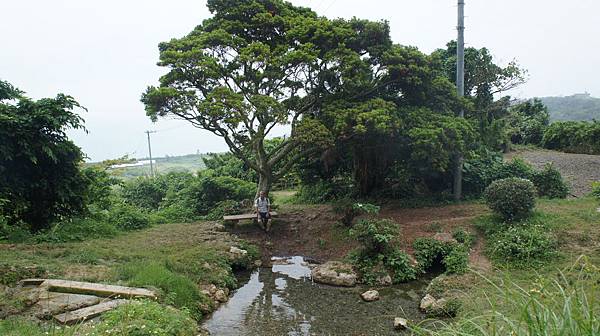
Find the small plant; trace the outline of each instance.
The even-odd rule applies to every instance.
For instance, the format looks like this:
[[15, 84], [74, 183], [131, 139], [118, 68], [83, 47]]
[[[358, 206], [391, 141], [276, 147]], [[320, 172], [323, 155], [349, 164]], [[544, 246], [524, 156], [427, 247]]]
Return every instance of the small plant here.
[[387, 269], [391, 270], [393, 275], [392, 278], [394, 283], [400, 283], [410, 281], [416, 279], [417, 274], [417, 270], [411, 265], [411, 261], [409, 256], [404, 252], [398, 249], [394, 249], [387, 254], [384, 260], [385, 265]]
[[93, 330], [92, 335], [146, 336], [192, 336], [197, 334], [197, 327], [196, 323], [185, 310], [181, 311], [152, 301], [143, 300], [130, 302], [104, 314], [101, 323]]
[[538, 192], [538, 195], [542, 197], [555, 198], [566, 198], [569, 193], [569, 189], [567, 185], [563, 179], [559, 171], [551, 164], [547, 164], [543, 169], [534, 173], [531, 179], [535, 186]]
[[453, 247], [448, 254], [443, 258], [442, 262], [445, 267], [447, 273], [460, 274], [465, 274], [468, 270], [468, 263], [469, 255], [467, 247], [462, 245]]
[[458, 228], [456, 229], [455, 229], [452, 235], [454, 239], [456, 239], [458, 243], [459, 243], [467, 247], [471, 247], [473, 244], [475, 240], [475, 235], [472, 233], [467, 231], [463, 228]]
[[507, 178], [492, 182], [486, 189], [484, 195], [486, 203], [495, 213], [499, 215], [505, 220], [510, 221], [522, 219], [528, 216], [532, 211], [535, 206], [536, 189], [531, 181], [519, 178]]
[[592, 182], [592, 190], [591, 194], [597, 199], [600, 200], [600, 181], [596, 181], [598, 182]]

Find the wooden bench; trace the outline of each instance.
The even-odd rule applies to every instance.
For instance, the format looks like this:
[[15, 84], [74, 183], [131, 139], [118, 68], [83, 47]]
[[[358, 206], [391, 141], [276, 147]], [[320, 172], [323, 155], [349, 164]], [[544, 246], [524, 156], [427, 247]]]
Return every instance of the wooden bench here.
[[[228, 223], [235, 224], [239, 222], [241, 220], [253, 220], [253, 222], [257, 222], [258, 215], [255, 213], [246, 213], [248, 214], [233, 215], [229, 215], [223, 216], [223, 220]], [[270, 214], [272, 218], [278, 216], [277, 212], [271, 210]]]

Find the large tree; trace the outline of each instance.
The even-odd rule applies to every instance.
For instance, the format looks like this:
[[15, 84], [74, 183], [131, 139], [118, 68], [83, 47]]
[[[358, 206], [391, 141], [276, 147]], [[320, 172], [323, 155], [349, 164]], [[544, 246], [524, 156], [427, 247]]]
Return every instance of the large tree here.
[[[233, 154], [259, 175], [258, 190], [269, 190], [275, 180], [284, 175], [295, 162], [320, 146], [302, 146], [307, 143], [327, 145], [331, 142], [329, 130], [313, 118], [320, 113], [322, 103], [328, 97], [361, 85], [361, 74], [375, 64], [377, 58], [390, 43], [388, 24], [358, 20], [329, 20], [306, 8], [297, 7], [281, 0], [208, 0], [208, 9], [214, 14], [185, 37], [160, 44], [160, 65], [169, 68], [169, 72], [160, 78], [160, 86], [150, 86], [142, 96], [148, 114], [154, 121], [159, 117], [173, 117], [185, 120], [197, 127], [207, 130], [223, 138]], [[273, 149], [267, 150], [265, 140], [274, 128], [283, 125], [290, 127], [291, 135]]]
[[53, 98], [46, 98], [35, 101], [23, 96], [23, 93], [4, 81], [0, 81], [0, 215], [6, 216], [11, 224], [25, 222], [34, 231], [48, 227], [52, 221], [81, 212], [85, 209], [85, 203], [88, 191], [88, 178], [83, 175], [79, 167], [83, 160], [83, 155], [79, 147], [69, 140], [65, 132], [68, 128], [83, 129], [83, 120], [73, 111], [81, 106], [71, 97], [61, 94]]

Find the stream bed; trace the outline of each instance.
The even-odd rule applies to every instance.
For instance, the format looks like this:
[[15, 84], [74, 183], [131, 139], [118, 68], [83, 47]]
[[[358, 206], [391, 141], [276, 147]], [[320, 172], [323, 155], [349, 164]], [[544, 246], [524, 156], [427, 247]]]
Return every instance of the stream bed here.
[[[227, 336], [239, 335], [248, 336], [260, 335], [264, 336], [299, 335], [398, 335], [393, 326], [394, 317], [403, 317], [413, 321], [419, 321], [426, 317], [418, 311], [419, 302], [430, 279], [421, 279], [409, 283], [384, 287], [357, 286], [352, 288], [334, 287], [315, 283], [311, 280], [309, 267], [302, 256], [279, 259], [271, 268], [260, 268], [251, 273], [245, 284], [235, 291], [227, 302], [218, 308], [202, 326], [212, 335]], [[363, 292], [376, 287], [380, 294], [380, 300], [372, 302], [364, 302], [359, 295]]]

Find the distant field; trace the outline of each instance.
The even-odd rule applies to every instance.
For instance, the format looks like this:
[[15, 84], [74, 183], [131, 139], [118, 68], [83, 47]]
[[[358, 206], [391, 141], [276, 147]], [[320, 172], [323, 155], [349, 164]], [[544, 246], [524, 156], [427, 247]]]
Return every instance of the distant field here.
[[[172, 156], [156, 158], [152, 158], [155, 162], [155, 171], [159, 174], [163, 174], [171, 172], [196, 172], [205, 168], [202, 158], [205, 154], [188, 154], [190, 155], [178, 156]], [[146, 165], [114, 169], [112, 171], [122, 178], [127, 179], [143, 176], [147, 176], [150, 175], [150, 164]]]

